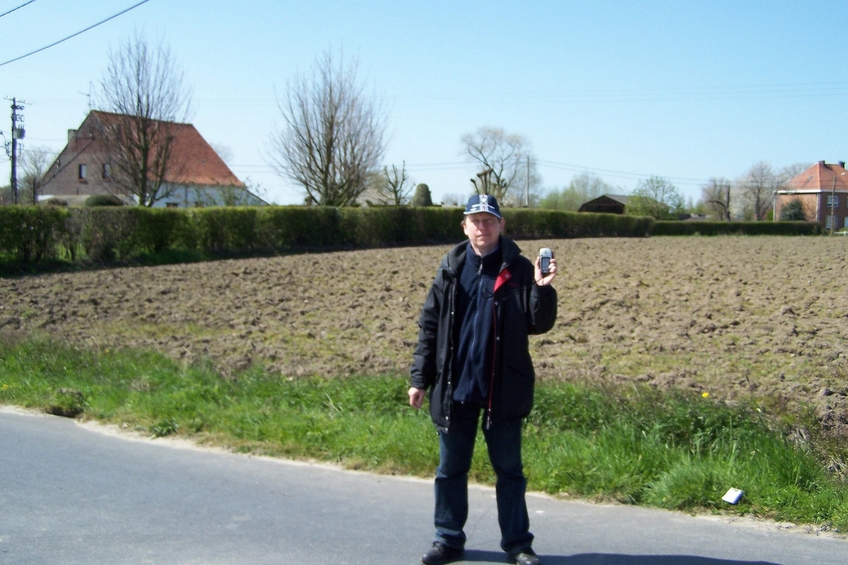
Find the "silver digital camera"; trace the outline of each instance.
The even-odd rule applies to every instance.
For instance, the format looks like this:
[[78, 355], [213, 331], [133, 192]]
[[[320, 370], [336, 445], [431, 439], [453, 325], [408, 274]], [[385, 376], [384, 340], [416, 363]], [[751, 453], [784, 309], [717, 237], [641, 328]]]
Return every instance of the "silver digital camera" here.
[[550, 261], [553, 256], [552, 250], [549, 248], [541, 248], [539, 252], [540, 261], [540, 265], [541, 271], [543, 275], [548, 275], [550, 271]]

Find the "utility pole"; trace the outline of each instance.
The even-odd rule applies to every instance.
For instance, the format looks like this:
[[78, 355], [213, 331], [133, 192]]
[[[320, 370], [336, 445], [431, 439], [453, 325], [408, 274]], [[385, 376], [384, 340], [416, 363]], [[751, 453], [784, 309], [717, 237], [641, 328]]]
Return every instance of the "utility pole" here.
[[[831, 194], [831, 203], [830, 201], [831, 209], [831, 216], [830, 224], [831, 222], [830, 236], [834, 235], [836, 229], [836, 225], [837, 215], [836, 217], [837, 198], [835, 192], [837, 177], [835, 170], [833, 180]], [[839, 176], [845, 175], [846, 173], [844, 170]]]
[[836, 216], [835, 218], [836, 206], [836, 197], [835, 197], [836, 179], [835, 170], [834, 173], [832, 188], [830, 205], [831, 209], [830, 228], [830, 233], [831, 237], [834, 234], [835, 230]]
[[15, 98], [7, 98], [6, 99], [11, 101], [11, 141], [6, 142], [6, 151], [10, 159], [11, 166], [10, 183], [13, 204], [18, 204], [17, 167], [17, 160], [21, 154], [23, 146], [18, 144], [18, 140], [25, 138], [25, 130], [23, 126], [24, 116], [18, 112], [24, 110], [24, 104], [29, 103], [25, 101], [19, 101]]

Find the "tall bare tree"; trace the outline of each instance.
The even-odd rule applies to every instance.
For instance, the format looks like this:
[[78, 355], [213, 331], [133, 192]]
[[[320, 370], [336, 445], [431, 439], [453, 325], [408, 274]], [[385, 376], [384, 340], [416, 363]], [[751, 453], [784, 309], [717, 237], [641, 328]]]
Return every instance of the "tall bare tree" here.
[[730, 181], [724, 178], [711, 178], [706, 185], [702, 187], [702, 196], [701, 200], [708, 209], [713, 212], [722, 220], [727, 221], [731, 221], [731, 207], [732, 187]]
[[140, 205], [151, 206], [157, 201], [168, 197], [173, 186], [164, 182], [167, 176], [178, 174], [181, 164], [172, 159], [173, 146], [172, 123], [187, 121], [191, 105], [191, 94], [184, 82], [184, 76], [171, 55], [169, 48], [161, 42], [151, 46], [143, 35], [137, 33], [109, 54], [109, 64], [100, 82], [95, 101], [100, 109], [110, 112], [102, 134], [104, 167], [108, 167], [108, 174], [119, 188], [137, 197]]
[[387, 115], [378, 96], [366, 94], [358, 78], [356, 60], [346, 62], [340, 53], [337, 63], [330, 51], [326, 51], [314, 64], [309, 74], [298, 75], [288, 82], [285, 94], [276, 101], [284, 123], [270, 138], [270, 163], [280, 175], [302, 186], [306, 193], [306, 199], [327, 206], [345, 206], [353, 204], [367, 188], [384, 154]]
[[784, 175], [775, 172], [770, 164], [764, 161], [758, 161], [747, 172], [736, 180], [735, 187], [743, 215], [750, 217], [758, 221], [765, 220], [767, 215], [773, 204], [776, 191], [785, 183]]
[[50, 149], [43, 147], [37, 147], [23, 152], [22, 159], [21, 198], [21, 202], [26, 202], [35, 205], [38, 203], [38, 194], [41, 189], [43, 178], [55, 158], [55, 154]]
[[477, 193], [487, 193], [493, 195], [504, 204], [516, 206], [526, 204], [528, 185], [531, 195], [531, 200], [536, 200], [540, 180], [531, 157], [529, 142], [522, 136], [514, 134], [507, 134], [503, 129], [487, 126], [478, 129], [475, 133], [462, 136], [463, 153], [469, 161], [479, 165], [480, 171], [477, 175], [478, 179], [472, 179]]

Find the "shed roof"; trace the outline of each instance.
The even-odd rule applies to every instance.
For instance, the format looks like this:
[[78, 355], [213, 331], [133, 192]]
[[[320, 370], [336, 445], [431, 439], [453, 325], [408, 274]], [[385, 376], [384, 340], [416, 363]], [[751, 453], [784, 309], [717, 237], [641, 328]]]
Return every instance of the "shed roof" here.
[[629, 197], [625, 195], [603, 195], [583, 203], [579, 208], [578, 212], [591, 212], [614, 213], [620, 214], [624, 213]]

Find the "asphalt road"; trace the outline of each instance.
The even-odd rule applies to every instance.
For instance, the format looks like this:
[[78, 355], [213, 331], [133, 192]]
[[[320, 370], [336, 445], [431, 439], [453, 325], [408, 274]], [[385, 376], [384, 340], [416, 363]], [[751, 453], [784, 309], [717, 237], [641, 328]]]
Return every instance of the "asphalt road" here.
[[[71, 564], [346, 564], [393, 565], [416, 564], [431, 542], [432, 482], [343, 471], [334, 468], [217, 452], [111, 434], [67, 419], [0, 410], [0, 565]], [[848, 540], [791, 531], [772, 525], [732, 524], [722, 520], [641, 508], [565, 502], [534, 494], [527, 496], [537, 550], [546, 565], [708, 565], [797, 564], [844, 565], [848, 562]], [[491, 488], [472, 487], [466, 563], [506, 563], [505, 555], [499, 549], [495, 505]]]

